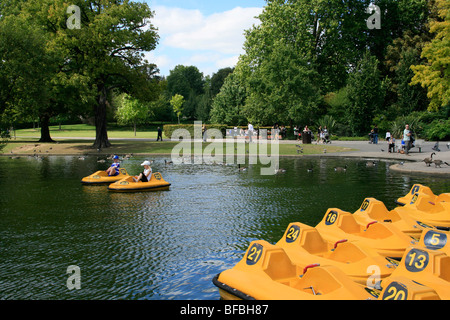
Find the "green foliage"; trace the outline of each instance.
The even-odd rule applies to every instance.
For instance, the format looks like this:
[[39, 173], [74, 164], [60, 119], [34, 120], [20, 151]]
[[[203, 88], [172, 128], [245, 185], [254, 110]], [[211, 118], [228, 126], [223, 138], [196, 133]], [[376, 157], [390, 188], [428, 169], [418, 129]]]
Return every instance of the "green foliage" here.
[[132, 97], [127, 94], [122, 94], [119, 98], [119, 104], [118, 108], [116, 112], [116, 117], [120, 125], [125, 125], [132, 124], [134, 127], [134, 133], [136, 137], [136, 125], [144, 123], [150, 118], [150, 111], [148, 105], [147, 105]]
[[[164, 124], [163, 129], [165, 136], [170, 138], [172, 137], [174, 132], [179, 129], [188, 131], [191, 137], [194, 137], [195, 131], [195, 125], [193, 124], [179, 124], [177, 125], [165, 125]], [[212, 129], [216, 129], [220, 131], [221, 131], [223, 138], [224, 136], [225, 138], [226, 134], [227, 125], [217, 124], [205, 124], [205, 126], [207, 130]], [[202, 128], [196, 128], [198, 129], [201, 135]]]
[[450, 119], [439, 119], [441, 120], [436, 120], [434, 121], [430, 124], [425, 127], [425, 137], [430, 140], [445, 141], [449, 141], [450, 139]]
[[180, 116], [182, 115], [183, 111], [183, 105], [185, 101], [183, 96], [178, 94], [175, 94], [170, 101], [170, 103], [172, 107], [178, 118], [178, 122], [180, 125]]
[[348, 123], [353, 133], [353, 135], [360, 136], [370, 131], [370, 129], [374, 115], [378, 112], [382, 104], [384, 97], [384, 90], [379, 69], [378, 68], [378, 60], [368, 52], [366, 52], [356, 68], [350, 76], [347, 91], [348, 89], [349, 106], [347, 110]]
[[443, 107], [447, 106], [450, 102], [450, 4], [448, 0], [436, 0], [438, 10], [440, 19], [430, 22], [430, 32], [436, 35], [434, 39], [423, 48], [422, 57], [427, 59], [428, 63], [425, 65], [417, 65], [411, 67], [415, 74], [411, 84], [419, 84], [428, 89], [428, 96], [431, 100], [429, 107], [429, 111], [436, 111]]

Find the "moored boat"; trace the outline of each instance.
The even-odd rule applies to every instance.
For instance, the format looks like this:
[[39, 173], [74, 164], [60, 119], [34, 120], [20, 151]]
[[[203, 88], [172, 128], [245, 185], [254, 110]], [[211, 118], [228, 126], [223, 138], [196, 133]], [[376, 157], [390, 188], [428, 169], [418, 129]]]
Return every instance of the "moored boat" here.
[[320, 223], [315, 227], [326, 241], [335, 242], [345, 239], [356, 242], [360, 245], [373, 249], [383, 256], [396, 259], [402, 258], [404, 252], [408, 247], [417, 243], [417, 242], [393, 226], [387, 223], [374, 221], [365, 226], [358, 224], [355, 218], [351, 213], [343, 211], [339, 209], [329, 209]]
[[350, 242], [346, 240], [339, 241], [335, 243], [327, 242], [321, 235], [317, 229], [300, 223], [291, 223], [287, 229], [283, 237], [276, 245], [283, 248], [293, 263], [303, 268], [309, 265], [317, 263], [321, 265], [332, 265], [340, 269], [354, 281], [362, 285], [366, 285], [370, 282], [373, 287], [377, 287], [380, 281], [390, 275], [396, 267], [396, 263], [383, 257], [374, 250], [360, 246], [355, 242]]
[[234, 267], [221, 273], [213, 279], [213, 283], [218, 287], [222, 299], [229, 300], [360, 300], [375, 299], [375, 297], [358, 284], [353, 281], [339, 269], [334, 266], [320, 266], [316, 264], [303, 268], [293, 263], [283, 248], [270, 244], [265, 241], [253, 241], [242, 260]]
[[426, 224], [413, 218], [407, 212], [394, 210], [389, 211], [386, 207], [384, 203], [374, 198], [366, 198], [360, 208], [353, 215], [358, 223], [365, 226], [374, 221], [389, 223], [404, 233], [416, 240], [419, 240], [424, 230], [434, 229], [434, 227]]

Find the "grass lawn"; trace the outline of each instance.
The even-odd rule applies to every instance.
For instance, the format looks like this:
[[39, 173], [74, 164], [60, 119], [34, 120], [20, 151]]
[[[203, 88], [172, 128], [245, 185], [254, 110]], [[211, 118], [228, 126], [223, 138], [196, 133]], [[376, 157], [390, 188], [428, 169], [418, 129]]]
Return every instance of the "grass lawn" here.
[[[65, 125], [61, 126], [61, 131], [59, 126], [49, 126], [51, 137], [64, 138], [95, 138], [95, 126], [92, 126], [84, 124], [78, 124], [76, 125]], [[157, 131], [137, 131], [136, 136], [131, 128], [121, 127], [112, 126], [108, 131], [108, 137], [111, 138], [134, 139], [132, 138], [151, 139], [157, 139]], [[16, 138], [40, 138], [40, 129], [24, 129], [16, 130]]]
[[[135, 135], [131, 128], [121, 128], [112, 126], [108, 133], [109, 138], [118, 140], [111, 141], [113, 147], [99, 151], [93, 148], [91, 140], [83, 140], [83, 138], [95, 138], [95, 127], [87, 125], [64, 125], [59, 130], [59, 126], [54, 126], [50, 127], [51, 135], [57, 143], [39, 143], [40, 131], [33, 129], [16, 130], [16, 139], [8, 141], [9, 142], [0, 146], [0, 154], [9, 155], [31, 155], [35, 154], [48, 155], [109, 155], [114, 154], [123, 155], [132, 153], [145, 155], [158, 154], [170, 155], [175, 147], [179, 145], [179, 142], [166, 141], [162, 142], [133, 140], [119, 140], [122, 139], [157, 139], [157, 133], [153, 131], [139, 132]], [[298, 149], [295, 144], [279, 144], [279, 151], [281, 156], [294, 156], [324, 154], [324, 148], [329, 153], [353, 151], [351, 149], [342, 147], [317, 145], [307, 145], [303, 146], [303, 154], [298, 155]], [[226, 148], [225, 144], [215, 149], [218, 154], [226, 154]], [[245, 154], [249, 154], [249, 144], [245, 144]], [[202, 143], [203, 150], [211, 145], [210, 143]], [[240, 149], [232, 151], [236, 154], [244, 154]], [[191, 154], [195, 154], [194, 144], [191, 144]], [[269, 143], [267, 153], [271, 156], [271, 147]]]
[[[92, 147], [92, 142], [68, 139], [61, 140], [55, 143], [40, 143], [27, 139], [18, 139], [15, 141], [10, 141], [0, 149], [0, 154], [9, 155], [13, 154], [17, 156], [24, 155], [31, 155], [35, 154], [44, 155], [107, 155], [115, 154], [122, 155], [133, 153], [146, 155], [157, 154], [171, 155], [173, 149], [177, 146], [181, 147], [180, 143], [170, 141], [162, 142], [119, 140], [112, 141], [112, 147], [107, 149], [101, 150], [100, 152]], [[293, 144], [279, 144], [279, 152], [281, 156], [294, 156], [323, 154], [323, 150], [326, 148], [328, 153], [352, 151], [351, 149], [342, 147], [317, 145], [307, 145], [303, 147], [303, 154], [299, 155], [297, 152], [297, 147]], [[202, 143], [202, 152], [208, 147], [214, 147], [217, 154], [226, 154], [226, 145], [218, 147], [209, 143]], [[245, 144], [245, 154], [249, 154], [249, 145]], [[267, 145], [267, 154], [271, 156], [271, 146]], [[195, 154], [194, 142], [191, 145], [191, 154]], [[240, 149], [232, 151], [236, 154], [244, 154]]]

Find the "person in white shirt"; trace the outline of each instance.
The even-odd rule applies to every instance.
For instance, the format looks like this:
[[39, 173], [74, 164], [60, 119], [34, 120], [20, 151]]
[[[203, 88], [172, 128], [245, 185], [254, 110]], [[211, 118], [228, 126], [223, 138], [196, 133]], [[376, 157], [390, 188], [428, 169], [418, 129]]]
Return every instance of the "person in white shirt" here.
[[135, 182], [140, 182], [138, 181], [145, 182], [150, 182], [152, 177], [152, 168], [150, 167], [151, 163], [148, 161], [146, 161], [140, 165], [144, 167], [144, 171], [138, 176], [134, 177]]
[[253, 133], [254, 129], [253, 125], [249, 123], [248, 126], [248, 130], [249, 142], [252, 142]]

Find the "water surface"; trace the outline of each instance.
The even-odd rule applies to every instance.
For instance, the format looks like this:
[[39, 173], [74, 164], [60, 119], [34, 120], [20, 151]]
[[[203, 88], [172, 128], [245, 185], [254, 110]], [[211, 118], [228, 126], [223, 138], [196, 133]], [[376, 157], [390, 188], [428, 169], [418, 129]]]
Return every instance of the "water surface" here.
[[[239, 172], [236, 166], [198, 165], [165, 166], [163, 158], [155, 157], [154, 172], [158, 171], [173, 185], [169, 191], [151, 193], [117, 194], [109, 192], [106, 187], [81, 186], [80, 179], [96, 171], [105, 169], [106, 164], [99, 164], [94, 156], [81, 161], [73, 157], [50, 157], [39, 160], [32, 158], [10, 159], [0, 157], [0, 299], [134, 299], [164, 300], [219, 299], [219, 293], [211, 281], [215, 275], [233, 266], [240, 260], [251, 241], [262, 239], [275, 244], [282, 236], [290, 222], [300, 222], [312, 225], [319, 223], [328, 208], [336, 207], [354, 213], [366, 197], [374, 197], [385, 202], [389, 210], [395, 207], [394, 201], [408, 192], [414, 183], [426, 184], [436, 193], [450, 192], [449, 179], [427, 175], [407, 175], [389, 171], [390, 162], [381, 161], [375, 168], [367, 168], [364, 161], [338, 158], [318, 159], [281, 159], [281, 167], [287, 169], [286, 175], [260, 176], [260, 165], [249, 166], [247, 172]], [[68, 290], [66, 283], [69, 275], [65, 273], [71, 264], [81, 268], [81, 290]], [[121, 165], [136, 175], [144, 158], [132, 158]], [[348, 165], [348, 173], [336, 173], [333, 167]], [[306, 172], [309, 167], [314, 167], [314, 173]]]

